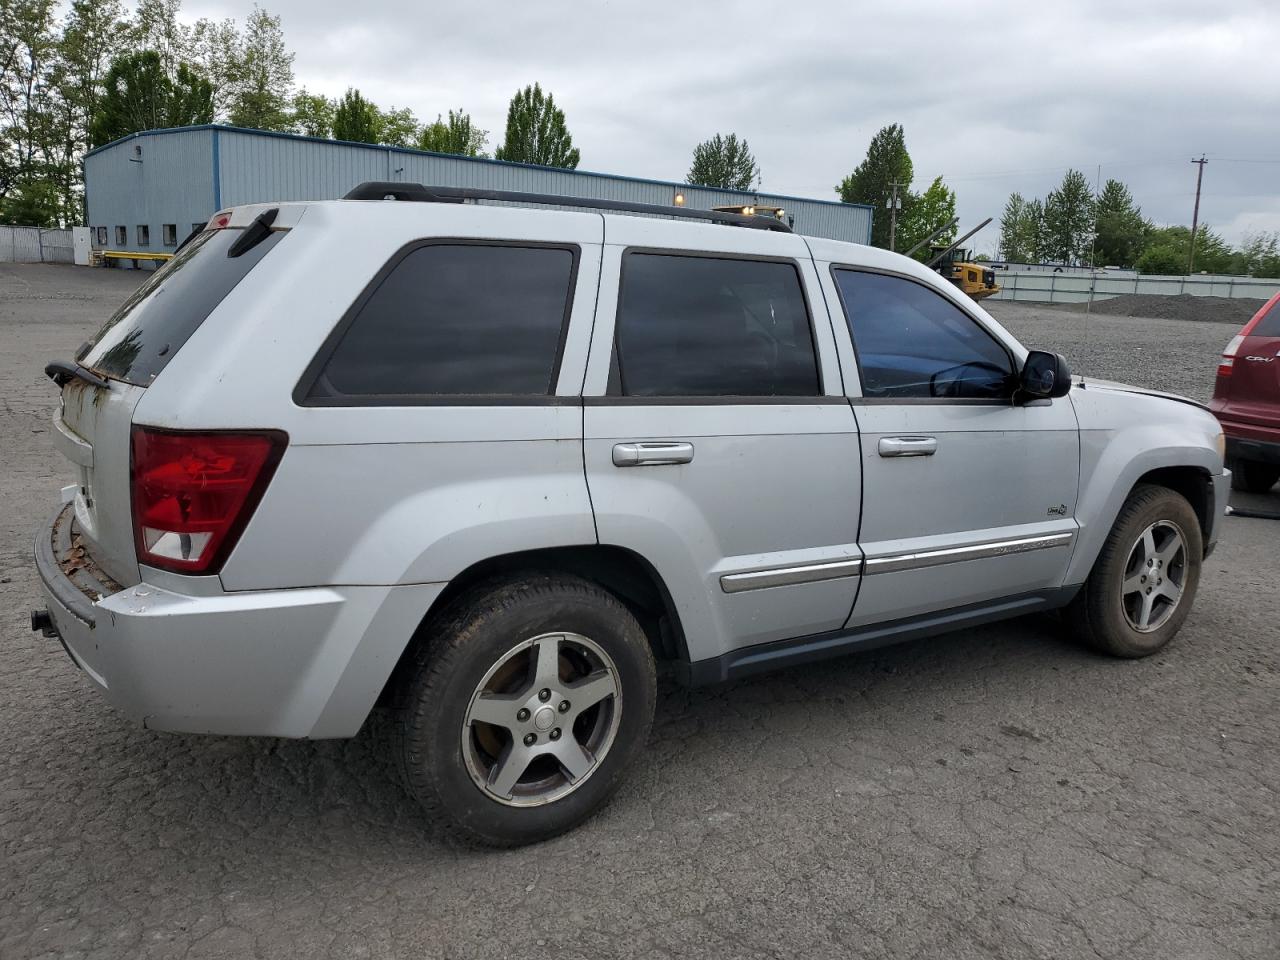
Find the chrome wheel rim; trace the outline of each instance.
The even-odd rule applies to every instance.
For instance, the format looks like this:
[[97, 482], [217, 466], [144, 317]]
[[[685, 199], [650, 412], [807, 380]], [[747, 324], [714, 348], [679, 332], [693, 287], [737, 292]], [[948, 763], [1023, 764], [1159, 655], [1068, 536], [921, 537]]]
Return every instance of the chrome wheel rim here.
[[463, 758], [472, 780], [490, 799], [508, 806], [535, 806], [559, 800], [578, 789], [600, 766], [616, 738], [621, 715], [621, 693], [616, 666], [607, 653], [591, 639], [575, 633], [547, 633], [522, 641], [501, 657], [478, 684], [470, 700], [461, 731]]
[[1179, 605], [1184, 591], [1187, 562], [1186, 540], [1180, 527], [1171, 521], [1159, 520], [1147, 527], [1131, 548], [1125, 567], [1121, 603], [1127, 621], [1135, 631], [1149, 633], [1159, 629], [1168, 621]]

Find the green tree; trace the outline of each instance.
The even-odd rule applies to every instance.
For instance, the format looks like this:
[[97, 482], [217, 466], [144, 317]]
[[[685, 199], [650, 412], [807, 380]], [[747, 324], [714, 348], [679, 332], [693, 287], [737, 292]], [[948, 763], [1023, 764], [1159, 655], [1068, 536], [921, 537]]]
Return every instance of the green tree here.
[[113, 62], [104, 82], [104, 90], [92, 126], [90, 139], [95, 147], [142, 130], [208, 123], [213, 119], [213, 95], [210, 83], [185, 64], [179, 64], [172, 79], [165, 74], [161, 56], [154, 50], [122, 55]]
[[0, 223], [50, 228], [60, 226], [61, 207], [58, 186], [52, 181], [40, 179], [26, 179], [16, 184], [4, 198], [0, 199]]
[[694, 148], [691, 167], [686, 177], [687, 183], [725, 189], [748, 190], [760, 180], [760, 169], [745, 139], [739, 140], [734, 132], [725, 137], [718, 133], [711, 138], [699, 144]]
[[[903, 251], [908, 250], [956, 218], [956, 193], [943, 183], [943, 179], [939, 175], [921, 195], [912, 198], [910, 206], [899, 220], [896, 246]], [[938, 237], [934, 242], [949, 243], [956, 237], [956, 229], [952, 228]], [[916, 254], [917, 259], [928, 260], [929, 251], [927, 246]]]
[[1280, 234], [1264, 232], [1245, 236], [1243, 246], [1236, 252], [1231, 273], [1256, 277], [1275, 278], [1280, 276]]
[[[1198, 226], [1195, 253], [1195, 269], [1197, 273], [1202, 272], [1213, 274], [1233, 272], [1239, 255], [1229, 247], [1223, 238], [1206, 225]], [[1185, 274], [1189, 262], [1191, 233], [1188, 227], [1178, 225], [1153, 229], [1148, 234], [1144, 254], [1151, 249], [1164, 247], [1175, 251], [1182, 260], [1173, 274]], [[1138, 266], [1142, 272], [1141, 257]]]
[[1187, 262], [1186, 258], [1176, 247], [1166, 243], [1148, 246], [1137, 259], [1136, 266], [1140, 274], [1171, 275], [1179, 275], [1185, 272]]
[[475, 126], [471, 117], [460, 108], [457, 112], [449, 109], [447, 122], [438, 114], [436, 121], [423, 127], [417, 144], [420, 149], [441, 153], [472, 157], [485, 156], [483, 151], [488, 139], [488, 132]]
[[1125, 267], [1132, 267], [1143, 250], [1147, 233], [1152, 225], [1143, 217], [1140, 209], [1135, 204], [1127, 187], [1118, 180], [1109, 179], [1097, 199], [1096, 220], [1095, 264]]
[[190, 63], [194, 60], [193, 29], [178, 21], [178, 13], [181, 7], [181, 0], [137, 0], [137, 8], [125, 49], [133, 52], [154, 51], [159, 57], [163, 74], [170, 77], [175, 76], [179, 63]]
[[882, 215], [886, 201], [892, 196], [892, 183], [903, 185], [899, 191], [903, 209], [898, 219], [904, 219], [910, 215], [909, 185], [913, 178], [912, 162], [905, 145], [905, 137], [902, 125], [892, 124], [881, 129], [872, 139], [865, 158], [836, 188], [842, 202], [867, 204], [875, 208], [876, 214], [873, 218], [872, 244], [884, 248], [889, 246], [889, 217]]
[[357, 89], [349, 88], [335, 106], [332, 127], [333, 139], [367, 143], [380, 143], [382, 116], [376, 105], [365, 99]]
[[1081, 172], [1073, 169], [1067, 172], [1058, 188], [1050, 192], [1044, 201], [1044, 237], [1047, 254], [1051, 260], [1065, 264], [1075, 264], [1087, 261], [1091, 250], [1095, 220], [1095, 203], [1086, 178]]
[[290, 129], [295, 133], [307, 136], [327, 138], [332, 135], [335, 112], [335, 103], [322, 95], [311, 94], [304, 87], [294, 95], [292, 102], [292, 115]]
[[192, 28], [188, 53], [203, 77], [210, 82], [213, 90], [215, 120], [227, 120], [235, 101], [241, 63], [243, 42], [235, 21], [229, 18], [218, 21], [201, 18]]
[[552, 95], [543, 93], [538, 83], [516, 92], [509, 105], [504, 142], [496, 151], [496, 159], [517, 162], [576, 169], [580, 158], [579, 150], [573, 147], [572, 138], [566, 126], [564, 113], [556, 105]]
[[380, 120], [380, 143], [391, 146], [410, 147], [416, 143], [420, 134], [420, 126], [412, 111], [407, 108], [393, 109], [382, 112]]
[[49, 142], [52, 133], [49, 121], [56, 89], [52, 85], [56, 61], [56, 40], [53, 0], [0, 0], [0, 199], [18, 184], [47, 174], [44, 148]]
[[231, 78], [231, 102], [229, 118], [233, 125], [266, 130], [287, 130], [290, 119], [287, 109], [293, 83], [293, 53], [287, 50], [279, 18], [270, 16], [265, 10], [255, 6], [247, 21], [242, 43], [237, 53]]
[[999, 254], [1004, 260], [1012, 262], [1027, 262], [1030, 256], [1027, 234], [1027, 203], [1020, 193], [1014, 192], [1008, 197], [1000, 222]]

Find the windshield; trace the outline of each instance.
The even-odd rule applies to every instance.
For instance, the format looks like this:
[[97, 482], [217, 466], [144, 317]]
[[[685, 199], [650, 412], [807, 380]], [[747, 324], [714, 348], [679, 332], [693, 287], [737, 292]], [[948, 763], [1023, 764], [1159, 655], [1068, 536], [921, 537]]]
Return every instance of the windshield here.
[[148, 386], [212, 311], [285, 235], [282, 231], [273, 231], [266, 239], [238, 257], [228, 257], [228, 249], [244, 232], [236, 228], [202, 231], [160, 269], [147, 279], [121, 306], [94, 337], [87, 352], [77, 359], [82, 365], [102, 375], [142, 386]]

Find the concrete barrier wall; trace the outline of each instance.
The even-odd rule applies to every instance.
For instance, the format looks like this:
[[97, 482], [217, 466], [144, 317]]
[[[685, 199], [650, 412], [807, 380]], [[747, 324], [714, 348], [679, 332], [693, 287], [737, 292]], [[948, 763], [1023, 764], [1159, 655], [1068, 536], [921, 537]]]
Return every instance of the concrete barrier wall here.
[[1269, 279], [1199, 275], [1186, 277], [1126, 274], [1118, 276], [1108, 272], [1074, 273], [1047, 271], [1011, 271], [997, 270], [996, 277], [1003, 290], [992, 299], [1054, 303], [1072, 303], [1106, 299], [1125, 294], [1206, 296], [1266, 300], [1280, 290], [1280, 279]]
[[33, 227], [0, 225], [0, 262], [38, 263], [43, 262], [70, 263], [74, 262], [72, 233], [71, 229], [48, 229]]

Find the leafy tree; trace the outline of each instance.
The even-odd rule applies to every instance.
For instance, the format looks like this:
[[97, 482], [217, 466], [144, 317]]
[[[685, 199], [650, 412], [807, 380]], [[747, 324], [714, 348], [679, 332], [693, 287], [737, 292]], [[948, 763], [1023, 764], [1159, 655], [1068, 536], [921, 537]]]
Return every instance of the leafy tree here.
[[1008, 197], [1000, 223], [999, 251], [1004, 260], [1012, 262], [1028, 262], [1030, 253], [1027, 231], [1027, 202], [1020, 193], [1014, 192]]
[[718, 133], [711, 138], [699, 144], [694, 148], [691, 167], [687, 175], [687, 183], [727, 189], [748, 190], [760, 179], [760, 169], [745, 139], [740, 140], [733, 132], [726, 137]]
[[460, 108], [457, 112], [449, 109], [447, 122], [438, 114], [436, 121], [425, 126], [421, 131], [417, 145], [421, 149], [441, 153], [473, 157], [484, 156], [483, 149], [487, 143], [488, 133], [474, 125], [471, 117]]
[[572, 138], [566, 127], [564, 113], [556, 105], [552, 95], [543, 93], [538, 83], [516, 92], [509, 105], [504, 142], [496, 151], [497, 159], [502, 160], [575, 169], [580, 159], [579, 150], [572, 145]]
[[393, 108], [382, 113], [380, 119], [380, 143], [391, 146], [408, 147], [415, 144], [420, 134], [420, 126], [412, 111], [407, 108], [397, 109]]
[[381, 134], [382, 115], [373, 103], [365, 99], [357, 89], [349, 88], [335, 106], [332, 127], [333, 139], [376, 144], [380, 142]]
[[56, 58], [56, 44], [52, 0], [0, 0], [0, 198], [4, 197], [17, 183], [46, 173], [43, 146], [48, 143], [51, 133], [48, 122], [54, 94], [51, 86]]
[[174, 76], [180, 63], [190, 63], [193, 59], [193, 29], [177, 20], [182, 0], [138, 0], [136, 13], [126, 48], [132, 52], [153, 51], [159, 56], [163, 75]]
[[1187, 264], [1187, 260], [1177, 248], [1166, 243], [1147, 247], [1137, 259], [1136, 265], [1140, 274], [1171, 275], [1179, 275], [1185, 272]]
[[[905, 136], [901, 124], [892, 124], [881, 129], [872, 139], [865, 159], [835, 188], [842, 202], [869, 204], [877, 210], [873, 218], [872, 245], [888, 248], [889, 243], [889, 217], [879, 215], [883, 212], [885, 202], [892, 196], [892, 183], [910, 184], [913, 178], [912, 162], [905, 145]], [[898, 191], [904, 207], [898, 219], [903, 220], [910, 216], [911, 199], [908, 188], [904, 186]]]
[[1258, 234], [1246, 235], [1244, 244], [1235, 254], [1231, 273], [1251, 276], [1272, 278], [1280, 276], [1280, 234], [1263, 232]]
[[1044, 230], [1046, 251], [1052, 260], [1066, 264], [1080, 263], [1087, 260], [1091, 249], [1095, 219], [1095, 203], [1086, 178], [1081, 172], [1073, 169], [1067, 172], [1058, 188], [1049, 193], [1044, 204]]
[[220, 121], [228, 118], [235, 102], [241, 64], [243, 43], [236, 22], [228, 18], [218, 21], [201, 18], [193, 27], [190, 35], [189, 52], [193, 62], [198, 65], [200, 73], [209, 81], [213, 89], [215, 119]]
[[38, 179], [28, 179], [20, 182], [0, 201], [0, 223], [50, 228], [59, 226], [61, 209], [58, 187], [53, 181]]
[[231, 79], [231, 104], [229, 118], [233, 125], [266, 130], [286, 130], [290, 119], [286, 109], [293, 84], [293, 54], [287, 50], [278, 17], [273, 17], [256, 5], [247, 22], [242, 44], [238, 50]]
[[155, 50], [121, 55], [113, 62], [104, 82], [104, 91], [91, 131], [91, 140], [95, 147], [141, 130], [208, 123], [213, 119], [213, 96], [211, 84], [185, 64], [179, 64], [174, 79], [165, 74], [161, 56]]
[[[899, 219], [897, 245], [900, 250], [908, 250], [956, 217], [956, 193], [943, 183], [943, 179], [939, 175], [922, 194], [913, 198], [910, 206]], [[952, 228], [938, 237], [935, 242], [949, 243], [956, 237], [956, 230]], [[929, 250], [927, 246], [916, 254], [917, 259], [928, 260]]]
[[[1195, 257], [1195, 271], [1213, 274], [1233, 272], [1238, 257], [1223, 238], [1206, 225], [1202, 224], [1197, 229]], [[1175, 251], [1181, 262], [1173, 274], [1185, 274], [1189, 261], [1191, 232], [1187, 226], [1171, 226], [1154, 229], [1148, 234], [1147, 245], [1144, 254], [1153, 248], [1165, 247]], [[1138, 266], [1142, 272], [1141, 257]]]
[[1114, 179], [1109, 179], [1097, 199], [1096, 222], [1095, 265], [1133, 266], [1142, 252], [1146, 236], [1152, 225], [1142, 216], [1126, 185]]
[[1045, 204], [1037, 198], [1026, 203], [1025, 224], [1028, 258], [1031, 262], [1040, 263], [1046, 262], [1050, 258], [1049, 245], [1045, 221]]
[[332, 134], [335, 112], [335, 103], [322, 95], [311, 94], [304, 87], [294, 95], [292, 102], [292, 118], [290, 128], [292, 132], [307, 136], [327, 138]]

